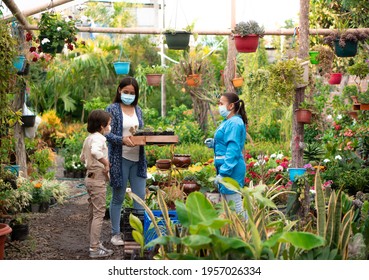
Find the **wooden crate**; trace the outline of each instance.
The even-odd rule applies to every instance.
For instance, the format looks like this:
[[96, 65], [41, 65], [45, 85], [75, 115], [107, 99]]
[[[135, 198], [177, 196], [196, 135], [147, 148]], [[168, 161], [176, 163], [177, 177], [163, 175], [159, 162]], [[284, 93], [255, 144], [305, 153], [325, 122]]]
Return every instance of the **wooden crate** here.
[[163, 145], [174, 144], [178, 143], [178, 135], [149, 135], [145, 136], [131, 136], [131, 140], [137, 145]]

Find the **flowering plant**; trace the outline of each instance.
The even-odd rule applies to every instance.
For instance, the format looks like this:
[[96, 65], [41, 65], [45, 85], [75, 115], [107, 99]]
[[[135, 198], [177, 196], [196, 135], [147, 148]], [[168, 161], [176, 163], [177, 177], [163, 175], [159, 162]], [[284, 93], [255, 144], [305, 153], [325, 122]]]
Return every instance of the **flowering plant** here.
[[[61, 15], [53, 12], [46, 12], [42, 14], [38, 27], [40, 32], [38, 38], [38, 43], [40, 44], [37, 49], [38, 52], [49, 53], [53, 55], [63, 50], [66, 43], [69, 50], [73, 50], [75, 46], [74, 45], [77, 40], [76, 36], [77, 30], [75, 26], [75, 22], [71, 17], [61, 18]], [[28, 33], [26, 36], [26, 41], [32, 41], [32, 35]], [[34, 51], [37, 55], [37, 51], [31, 48], [33, 53]]]

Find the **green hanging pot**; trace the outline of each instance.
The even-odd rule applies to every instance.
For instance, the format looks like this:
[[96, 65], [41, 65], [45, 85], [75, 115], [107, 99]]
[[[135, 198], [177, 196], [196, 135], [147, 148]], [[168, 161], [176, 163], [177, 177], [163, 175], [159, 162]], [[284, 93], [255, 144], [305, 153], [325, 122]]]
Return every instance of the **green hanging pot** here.
[[319, 52], [317, 51], [309, 51], [310, 61], [311, 64], [318, 64], [319, 62], [319, 60], [317, 58], [319, 54]]
[[339, 43], [339, 41], [337, 38], [334, 42], [335, 54], [339, 57], [354, 57], [357, 53], [358, 42], [356, 41], [357, 42], [350, 40], [345, 41], [345, 46], [342, 47]]
[[185, 50], [189, 46], [189, 42], [191, 33], [186, 31], [176, 31], [174, 32], [166, 32], [162, 33], [164, 34], [166, 38], [166, 42], [169, 49], [180, 50]]

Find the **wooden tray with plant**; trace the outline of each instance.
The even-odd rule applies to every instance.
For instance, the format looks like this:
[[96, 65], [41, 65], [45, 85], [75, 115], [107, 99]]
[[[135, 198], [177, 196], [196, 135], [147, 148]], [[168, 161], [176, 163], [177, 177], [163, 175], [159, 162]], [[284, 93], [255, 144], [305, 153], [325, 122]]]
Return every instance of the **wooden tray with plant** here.
[[178, 139], [178, 135], [175, 135], [173, 130], [169, 129], [164, 130], [160, 129], [159, 129], [155, 131], [151, 128], [138, 129], [133, 127], [131, 127], [130, 131], [132, 134], [131, 139], [135, 145], [165, 145], [174, 144], [178, 143], [179, 137]]

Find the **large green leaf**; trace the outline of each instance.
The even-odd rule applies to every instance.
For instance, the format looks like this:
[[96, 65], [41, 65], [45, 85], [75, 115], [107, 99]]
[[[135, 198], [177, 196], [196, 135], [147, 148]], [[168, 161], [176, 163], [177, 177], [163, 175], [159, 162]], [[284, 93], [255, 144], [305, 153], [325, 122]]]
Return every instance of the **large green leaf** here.
[[279, 241], [282, 242], [286, 242], [290, 243], [296, 247], [302, 249], [306, 250], [310, 250], [317, 247], [322, 246], [326, 243], [325, 242], [324, 238], [314, 234], [306, 232], [285, 232], [280, 236]]
[[192, 248], [197, 249], [201, 248], [206, 247], [212, 242], [212, 239], [210, 237], [202, 235], [190, 235], [188, 236], [187, 236], [182, 239], [182, 243], [187, 246]]
[[189, 194], [186, 201], [186, 207], [188, 215], [189, 220], [189, 224], [188, 225], [184, 224], [184, 226], [195, 225], [208, 222], [211, 220], [218, 218], [218, 215], [212, 204], [210, 202], [202, 193], [198, 192], [194, 192]]
[[129, 223], [133, 229], [137, 230], [139, 233], [143, 233], [143, 228], [142, 223], [139, 218], [135, 216], [131, 213], [130, 212], [129, 219]]
[[142, 234], [142, 233], [139, 232], [135, 230], [132, 230], [132, 236], [135, 241], [142, 247], [144, 246], [144, 238]]
[[233, 237], [227, 237], [219, 235], [212, 235], [211, 237], [213, 241], [212, 243], [214, 247], [216, 250], [220, 250], [223, 254], [224, 253], [232, 249], [235, 249], [248, 248], [252, 251], [251, 245], [247, 243], [239, 238]]

